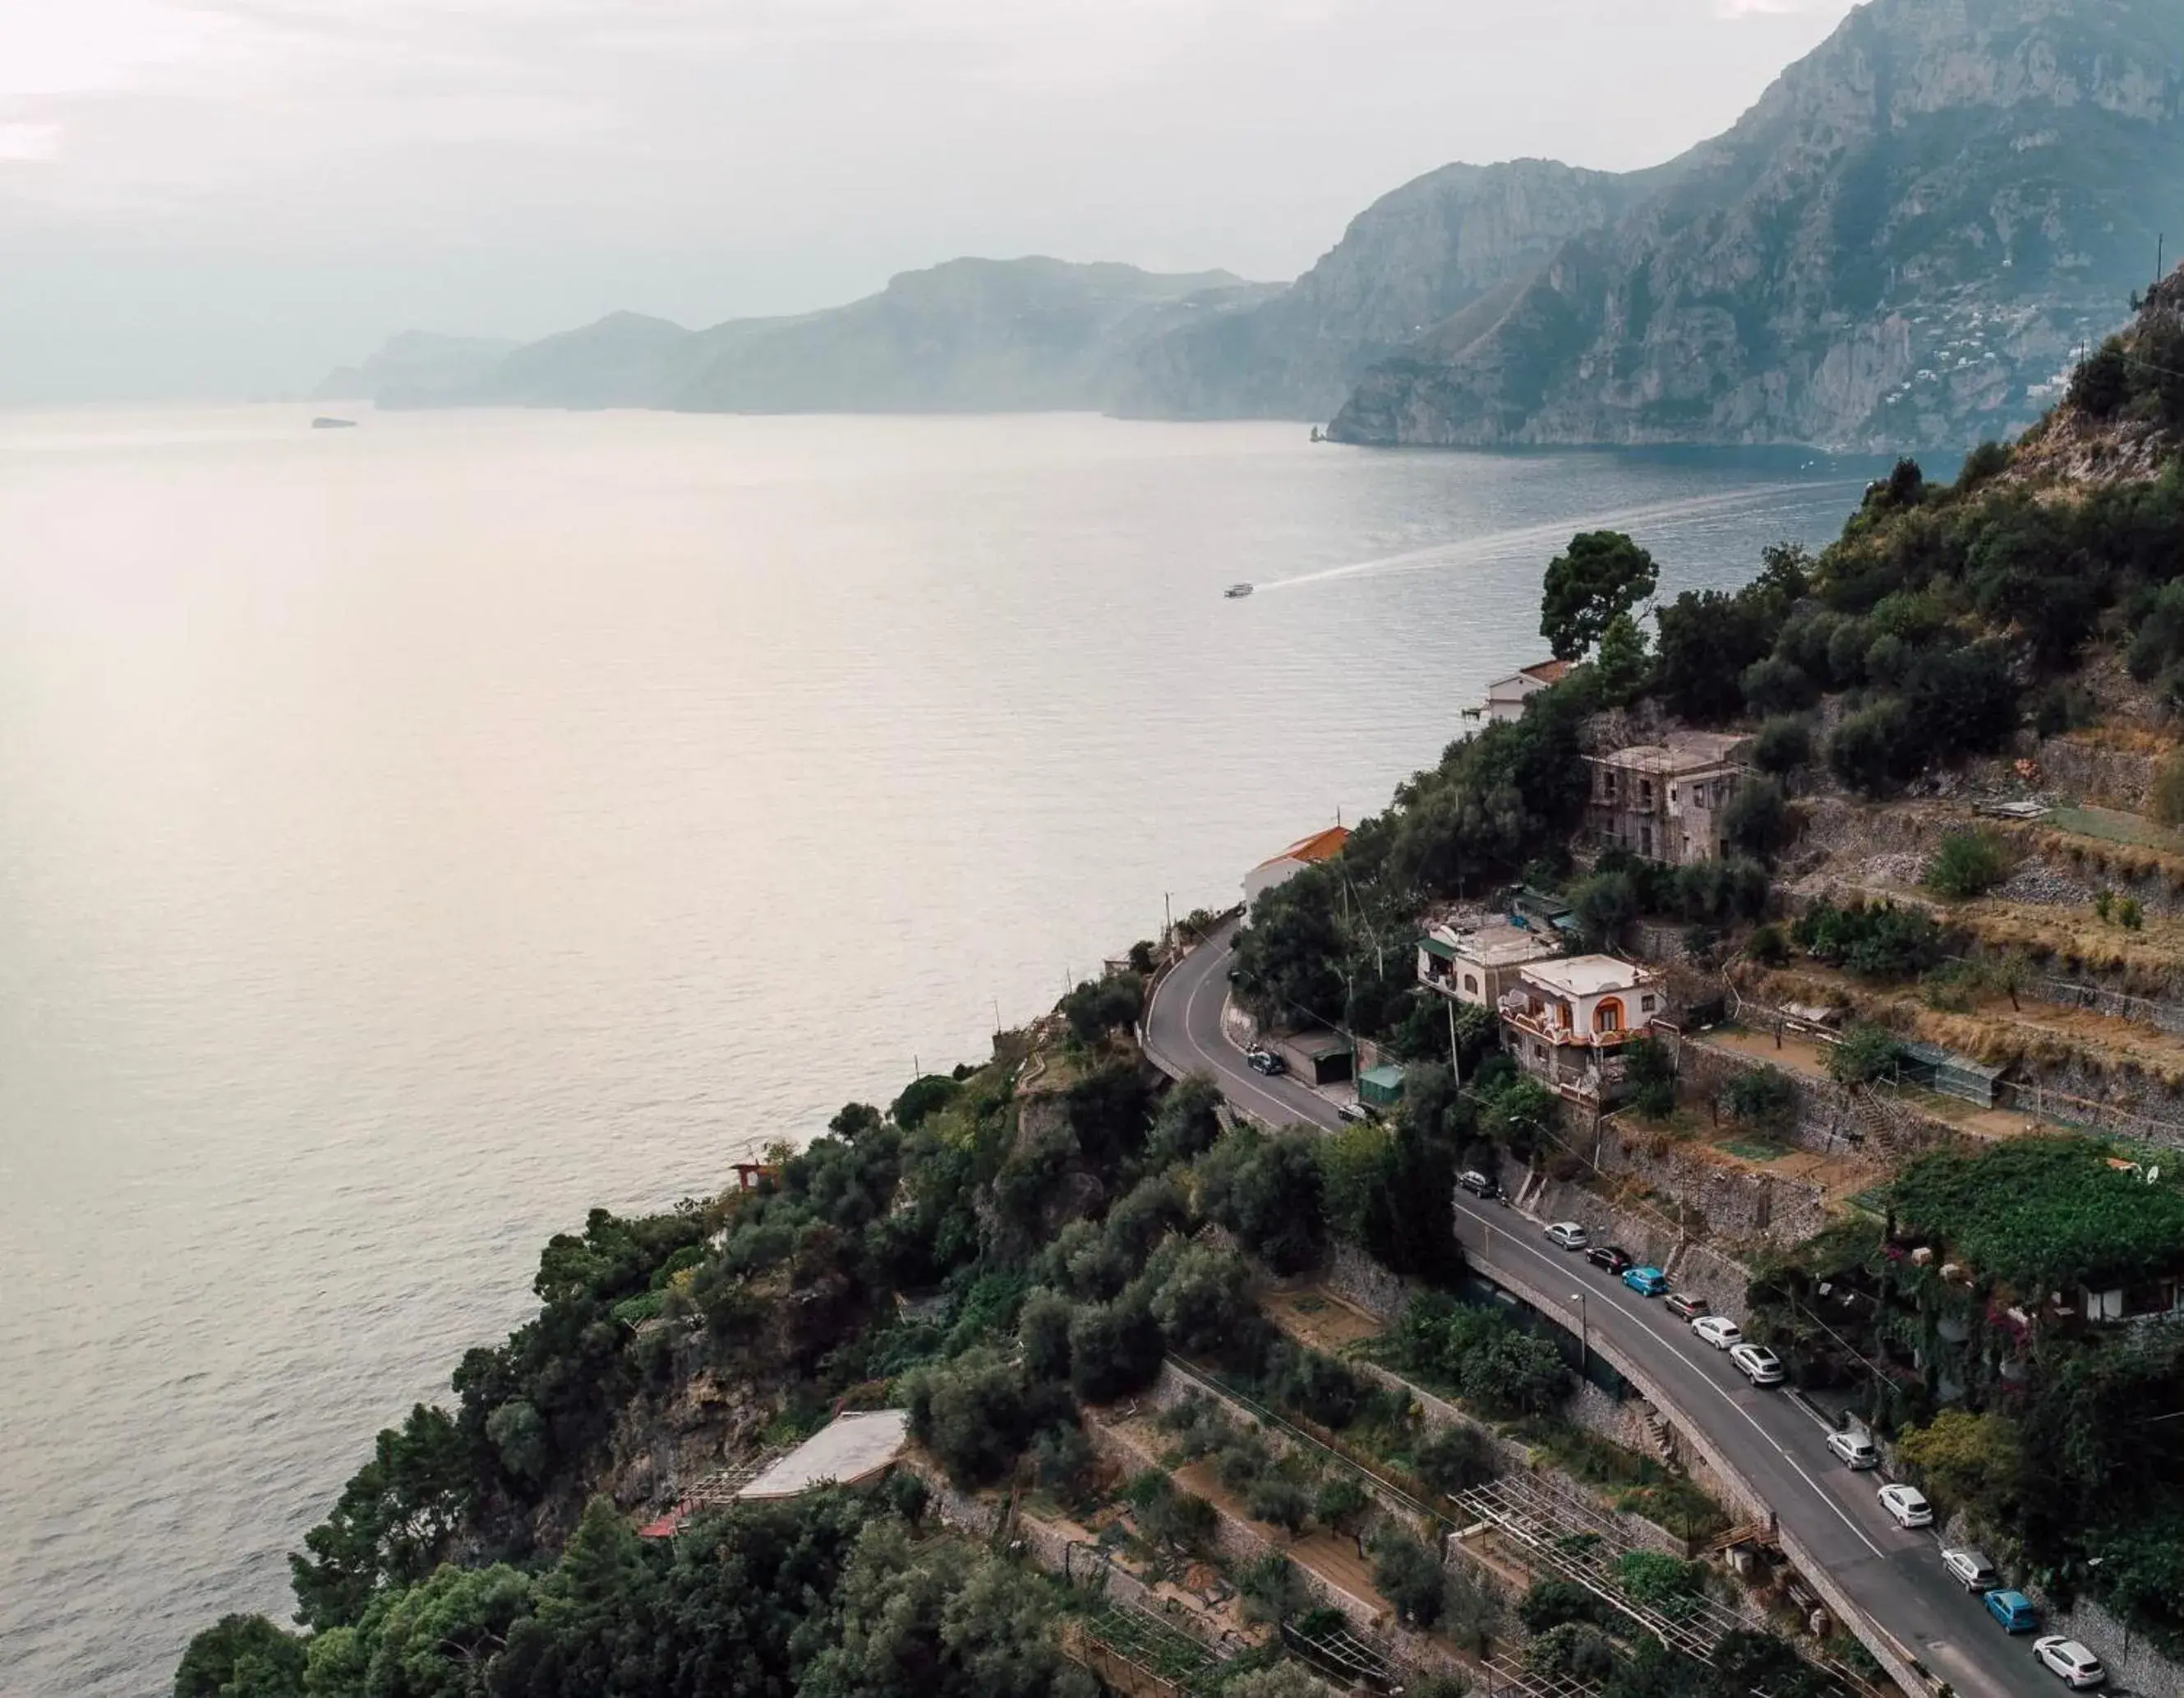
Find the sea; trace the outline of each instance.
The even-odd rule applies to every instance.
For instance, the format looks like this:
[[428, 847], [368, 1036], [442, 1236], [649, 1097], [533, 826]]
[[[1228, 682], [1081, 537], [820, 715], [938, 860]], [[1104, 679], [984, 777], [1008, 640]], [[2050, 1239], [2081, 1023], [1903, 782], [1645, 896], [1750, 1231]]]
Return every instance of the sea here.
[[1122, 423], [1090, 416], [765, 419], [621, 412], [361, 412], [356, 429], [313, 430], [308, 407], [252, 406], [0, 413], [0, 1691], [8, 1698], [153, 1698], [191, 1633], [231, 1611], [288, 1616], [287, 1558], [386, 1425], [445, 1390], [458, 1355], [522, 1320], [541, 1243], [596, 1206], [644, 1210], [720, 1188], [738, 1157], [966, 1059], [1175, 913], [1231, 903], [1245, 870], [1302, 835], [1371, 813], [1457, 735], [1490, 680], [1544, 656], [1535, 609], [1545, 564], [1578, 530], [1628, 530], [1659, 558], [1663, 593], [1743, 581], [1771, 542], [1831, 538], [1876, 466], [1799, 452], [1393, 453], [1312, 444], [1301, 425]]

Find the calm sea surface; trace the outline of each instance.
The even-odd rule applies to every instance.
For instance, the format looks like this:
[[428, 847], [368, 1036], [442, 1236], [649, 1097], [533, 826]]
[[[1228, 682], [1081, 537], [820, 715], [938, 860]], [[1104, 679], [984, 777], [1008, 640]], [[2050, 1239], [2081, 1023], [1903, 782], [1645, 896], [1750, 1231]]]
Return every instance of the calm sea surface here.
[[1871, 467], [1746, 456], [1378, 455], [1309, 444], [1298, 427], [1123, 424], [1080, 417], [900, 421], [473, 413], [373, 416], [355, 432], [311, 432], [297, 409], [0, 415], [0, 1691], [13, 1698], [134, 1698], [164, 1691], [187, 1634], [227, 1610], [287, 1611], [285, 1556], [387, 1423], [524, 1314], [538, 1244], [594, 1204], [642, 1209], [714, 1187], [747, 1147], [811, 1133], [847, 1098], [887, 1099], [914, 1069], [981, 1057], [996, 1013], [1016, 1021], [1176, 908], [1227, 902], [1243, 869], [1338, 814], [1353, 820], [1456, 735], [1489, 678], [1533, 658], [1541, 567], [1575, 528], [1629, 528], [1657, 551], [1669, 589], [1741, 579], [1769, 540], [1831, 536]]

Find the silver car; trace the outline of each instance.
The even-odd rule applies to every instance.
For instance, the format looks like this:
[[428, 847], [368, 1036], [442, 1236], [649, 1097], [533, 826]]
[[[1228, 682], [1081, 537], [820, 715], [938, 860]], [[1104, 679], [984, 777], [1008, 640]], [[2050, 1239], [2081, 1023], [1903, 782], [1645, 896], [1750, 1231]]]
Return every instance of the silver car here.
[[1945, 1567], [1970, 1594], [1982, 1594], [2002, 1585], [2002, 1578], [1997, 1569], [1984, 1553], [1970, 1548], [1944, 1549], [1942, 1555]]
[[1880, 1459], [1878, 1451], [1869, 1434], [1855, 1430], [1830, 1432], [1826, 1441], [1829, 1449], [1852, 1471], [1862, 1471], [1877, 1467]]

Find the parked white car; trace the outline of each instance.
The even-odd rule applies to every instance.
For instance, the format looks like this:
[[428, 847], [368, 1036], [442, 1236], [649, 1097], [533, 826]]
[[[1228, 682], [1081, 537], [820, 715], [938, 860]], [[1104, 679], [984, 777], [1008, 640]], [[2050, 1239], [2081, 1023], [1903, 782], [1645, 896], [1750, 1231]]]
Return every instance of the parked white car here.
[[2074, 1690], [2101, 1685], [2106, 1680], [2105, 1670], [2094, 1655], [2081, 1643], [2062, 1636], [2052, 1635], [2036, 1639], [2034, 1650], [2040, 1661]]
[[1582, 1250], [1589, 1245], [1589, 1234], [1581, 1224], [1571, 1221], [1552, 1223], [1546, 1228], [1546, 1237], [1559, 1248], [1569, 1251]]
[[1901, 1527], [1908, 1529], [1931, 1525], [1934, 1519], [1931, 1505], [1918, 1490], [1906, 1484], [1892, 1483], [1880, 1489], [1877, 1495], [1883, 1507]]
[[1828, 1448], [1852, 1471], [1862, 1471], [1877, 1467], [1880, 1460], [1879, 1453], [1870, 1437], [1861, 1430], [1830, 1432], [1827, 1438]]
[[1990, 1559], [1975, 1549], [1944, 1549], [1942, 1555], [1945, 1567], [1969, 1592], [1978, 1595], [2002, 1586], [2002, 1577]]
[[1696, 1318], [1691, 1323], [1692, 1331], [1703, 1340], [1719, 1349], [1729, 1349], [1742, 1342], [1742, 1334], [1736, 1324], [1726, 1315], [1706, 1315]]
[[1785, 1372], [1780, 1360], [1770, 1350], [1752, 1343], [1738, 1343], [1730, 1352], [1731, 1362], [1756, 1386], [1774, 1385], [1783, 1382]]

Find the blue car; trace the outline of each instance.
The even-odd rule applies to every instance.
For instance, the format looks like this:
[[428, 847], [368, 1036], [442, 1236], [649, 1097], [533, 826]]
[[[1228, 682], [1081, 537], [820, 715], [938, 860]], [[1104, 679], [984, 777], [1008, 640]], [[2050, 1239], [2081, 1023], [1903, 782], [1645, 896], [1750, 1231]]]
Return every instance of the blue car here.
[[1658, 1269], [1649, 1266], [1635, 1266], [1625, 1270], [1621, 1276], [1623, 1282], [1629, 1287], [1644, 1296], [1651, 1298], [1664, 1294], [1669, 1290], [1669, 1283], [1664, 1274]]
[[2037, 1618], [2033, 1605], [2022, 1593], [2013, 1589], [1992, 1589], [1984, 1594], [1983, 1600], [1987, 1611], [2010, 1634], [2032, 1631], [2037, 1627]]

